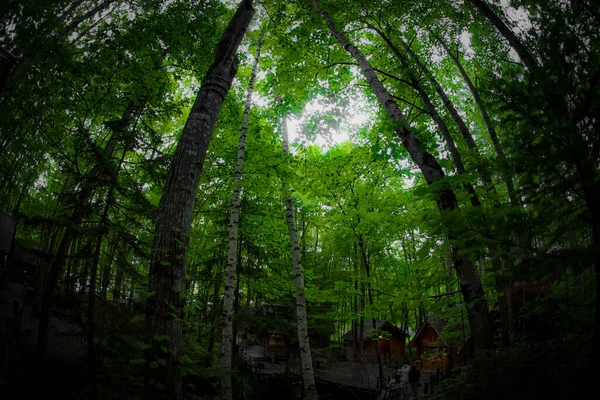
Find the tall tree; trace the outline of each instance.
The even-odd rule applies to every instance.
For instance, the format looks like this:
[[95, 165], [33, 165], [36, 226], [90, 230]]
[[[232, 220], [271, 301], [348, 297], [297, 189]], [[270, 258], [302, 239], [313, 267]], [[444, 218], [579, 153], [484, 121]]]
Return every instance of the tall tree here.
[[[318, 395], [314, 378], [311, 349], [308, 333], [307, 306], [305, 291], [304, 278], [295, 217], [294, 206], [290, 194], [290, 190], [286, 187], [285, 180], [283, 184], [284, 192], [285, 212], [288, 229], [295, 283], [296, 305], [296, 314], [297, 330], [300, 352], [302, 367], [302, 374], [304, 382], [304, 390], [306, 395], [309, 400], [318, 400]], [[283, 153], [290, 156], [289, 145], [289, 138], [286, 118], [284, 116], [282, 121], [283, 139]], [[279, 95], [276, 101], [281, 102]]]
[[226, 276], [222, 315], [222, 337], [221, 366], [223, 370], [222, 387], [222, 397], [227, 400], [232, 400], [233, 396], [232, 389], [232, 379], [231, 375], [232, 369], [233, 327], [234, 299], [234, 291], [236, 271], [238, 256], [238, 229], [240, 210], [240, 203], [241, 185], [249, 119], [252, 106], [252, 97], [262, 44], [264, 39], [265, 30], [263, 30], [258, 43], [256, 54], [247, 91], [246, 100], [234, 175], [229, 234]]
[[505, 172], [508, 167], [506, 157], [502, 148], [495, 128], [485, 105], [477, 89], [460, 61], [458, 53], [456, 54], [452, 51], [447, 43], [439, 36], [435, 37], [445, 50], [449, 57], [453, 60], [473, 97], [481, 113], [498, 159], [503, 170], [504, 178], [508, 194], [512, 204], [516, 204], [517, 200], [514, 191], [515, 190], [513, 180], [511, 176]]
[[147, 342], [145, 384], [147, 399], [181, 399], [183, 394], [179, 359], [182, 347], [183, 311], [183, 299], [180, 294], [185, 288], [187, 253], [194, 200], [205, 157], [219, 111], [230, 88], [238, 67], [237, 51], [254, 13], [251, 0], [242, 0], [216, 47], [214, 61], [204, 78], [176, 149], [158, 209], [148, 280], [148, 287], [151, 294], [147, 301], [145, 325], [145, 333]]
[[[359, 65], [363, 74], [380, 103], [394, 123], [394, 130], [429, 184], [437, 183], [437, 204], [442, 213], [459, 209], [455, 194], [448, 185], [440, 185], [445, 175], [440, 165], [432, 155], [422, 148], [421, 142], [409, 127], [409, 123], [396, 103], [387, 91], [375, 73], [369, 62], [359, 49], [352, 45], [336, 26], [330, 15], [318, 6], [318, 0], [313, 0], [313, 6], [324, 18], [332, 34], [339, 42], [342, 47], [355, 58]], [[490, 350], [492, 346], [491, 328], [488, 315], [488, 308], [481, 281], [472, 261], [460, 254], [455, 246], [452, 251], [453, 263], [459, 277], [464, 300], [466, 304], [474, 346], [476, 350]], [[453, 240], [457, 238], [456, 232], [452, 232], [451, 226], [446, 222], [449, 239]]]

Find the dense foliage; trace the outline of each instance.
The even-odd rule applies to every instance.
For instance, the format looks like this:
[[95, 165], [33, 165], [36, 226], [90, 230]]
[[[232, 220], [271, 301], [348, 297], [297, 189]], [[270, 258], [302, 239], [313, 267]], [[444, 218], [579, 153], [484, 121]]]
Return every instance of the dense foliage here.
[[[183, 351], [178, 361], [186, 397], [218, 395], [220, 333], [233, 179], [246, 93], [259, 36], [265, 34], [248, 129], [241, 197], [235, 294], [234, 333], [279, 331], [295, 342], [295, 318], [286, 312], [272, 319], [259, 311], [274, 306], [293, 308], [295, 291], [284, 199], [289, 188], [295, 210], [310, 322], [332, 340], [328, 356], [341, 356], [342, 336], [356, 323], [377, 318], [414, 332], [428, 316], [448, 321], [445, 338], [462, 338], [466, 348], [471, 334], [457, 257], [471, 261], [480, 277], [490, 318], [493, 344], [464, 365], [445, 393], [465, 392], [475, 397], [524, 398], [541, 382], [570, 395], [568, 383], [594, 364], [600, 353], [597, 288], [600, 271], [600, 201], [598, 124], [600, 57], [600, 8], [589, 0], [388, 1], [336, 0], [319, 2], [350, 42], [360, 50], [406, 118], [406, 124], [443, 169], [443, 180], [429, 182], [394, 131], [399, 125], [388, 116], [354, 58], [338, 42], [311, 1], [266, 1], [254, 3], [256, 13], [240, 47], [238, 73], [219, 113], [197, 189], [189, 240], [183, 312]], [[73, 391], [82, 396], [94, 380], [100, 397], [138, 396], [148, 367], [145, 355], [144, 316], [155, 222], [169, 167], [198, 89], [213, 60], [217, 43], [238, 5], [220, 1], [12, 0], [0, 3], [0, 47], [16, 58], [0, 95], [0, 210], [18, 216], [17, 238], [55, 261], [62, 250], [64, 263], [53, 294], [56, 307], [80, 308], [85, 326], [92, 326], [99, 341], [95, 349], [95, 377], [78, 382]], [[245, 366], [235, 363], [234, 398], [260, 398], [264, 395]], [[285, 116], [294, 135], [291, 155], [281, 151], [282, 120]], [[440, 208], [440, 192], [453, 191], [458, 205], [454, 210]], [[512, 33], [512, 40], [489, 16], [490, 12]], [[95, 312], [83, 312], [91, 297], [96, 297]], [[48, 287], [38, 286], [39, 302]], [[528, 375], [526, 385], [514, 377]]]

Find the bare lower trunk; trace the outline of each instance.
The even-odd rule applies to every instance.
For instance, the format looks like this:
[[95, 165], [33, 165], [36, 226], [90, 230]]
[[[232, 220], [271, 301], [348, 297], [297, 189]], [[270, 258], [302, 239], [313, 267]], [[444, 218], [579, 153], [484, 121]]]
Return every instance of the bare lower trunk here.
[[[296, 315], [299, 347], [301, 358], [302, 370], [302, 374], [304, 382], [303, 388], [308, 400], [318, 400], [318, 395], [315, 382], [312, 361], [312, 357], [308, 332], [307, 312], [303, 273], [293, 203], [284, 184], [286, 219], [289, 233], [295, 282], [296, 302]], [[283, 125], [283, 149], [284, 153], [289, 153], [288, 134], [286, 121], [284, 116], [282, 123]]]
[[221, 382], [222, 394], [222, 398], [228, 400], [233, 400], [232, 385], [232, 375], [233, 318], [234, 288], [234, 280], [236, 273], [238, 254], [238, 226], [240, 210], [240, 193], [246, 143], [246, 138], [251, 107], [254, 82], [256, 76], [260, 54], [260, 50], [264, 39], [264, 29], [259, 42], [247, 93], [244, 114], [238, 148], [236, 167], [234, 176], [233, 189], [231, 204], [231, 209], [226, 277], [222, 315], [222, 338], [221, 365], [223, 372], [223, 376]]
[[[370, 268], [367, 257], [364, 239], [362, 235], [358, 234], [357, 236], [361, 253], [361, 264], [362, 264], [367, 276], [367, 288], [369, 304], [371, 308], [371, 312], [373, 312], [373, 304], [374, 306], [370, 277], [371, 277]], [[376, 337], [375, 341], [376, 355], [378, 366], [378, 370], [379, 374], [378, 376], [377, 387], [381, 389], [384, 385], [383, 363], [381, 355], [381, 350], [379, 345], [379, 341]], [[377, 329], [376, 319], [374, 316], [372, 319], [372, 325], [373, 331]]]
[[[328, 13], [319, 8], [317, 0], [313, 0], [313, 6], [325, 19], [332, 33], [338, 40], [344, 49], [353, 56], [358, 63], [362, 72], [380, 103], [394, 123], [394, 130], [429, 184], [436, 182], [440, 185], [444, 176], [444, 172], [433, 156], [423, 149], [421, 143], [409, 126], [408, 122], [397, 105], [376, 75], [365, 56], [354, 46], [347, 39], [337, 28]], [[455, 247], [452, 251], [453, 263], [461, 284], [461, 289], [467, 308], [475, 350], [487, 350], [492, 348], [492, 341], [491, 330], [488, 317], [488, 309], [480, 278], [476, 272], [474, 264], [471, 260], [464, 258]], [[445, 212], [456, 210], [458, 206], [455, 194], [448, 185], [441, 185], [437, 191], [437, 204], [445, 221]], [[451, 241], [458, 236], [450, 222], [444, 222], [448, 232], [448, 237]]]
[[220, 109], [229, 90], [238, 67], [237, 50], [254, 13], [251, 0], [243, 0], [237, 10], [216, 47], [214, 62], [204, 78], [198, 94], [184, 128], [173, 159], [158, 209], [148, 279], [149, 290], [152, 294], [147, 301], [145, 325], [146, 340], [149, 347], [146, 354], [145, 389], [147, 399], [181, 399], [183, 395], [179, 359], [182, 347], [183, 313], [183, 300], [179, 293], [185, 290], [186, 260], [195, 195], [207, 150]]
[[125, 265], [127, 262], [127, 251], [124, 249], [120, 249], [117, 258], [116, 270], [115, 277], [115, 281], [113, 289], [113, 304], [118, 307], [121, 301], [121, 297], [123, 278]]

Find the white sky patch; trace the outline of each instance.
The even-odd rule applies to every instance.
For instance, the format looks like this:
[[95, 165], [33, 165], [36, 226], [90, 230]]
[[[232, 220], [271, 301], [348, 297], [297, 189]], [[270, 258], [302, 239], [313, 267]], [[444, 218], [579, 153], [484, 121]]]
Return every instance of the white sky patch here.
[[[369, 123], [371, 112], [371, 107], [363, 96], [358, 94], [354, 94], [349, 95], [348, 104], [341, 108], [342, 113], [340, 115], [340, 108], [333, 102], [323, 98], [314, 98], [306, 105], [303, 114], [300, 118], [290, 117], [287, 120], [290, 143], [315, 144], [325, 151], [336, 144], [352, 140], [352, 132], [355, 132]], [[320, 113], [328, 113], [330, 111], [339, 122], [339, 127], [333, 127], [324, 123], [318, 126], [313, 138], [309, 137], [305, 131], [305, 127], [310, 118]]]

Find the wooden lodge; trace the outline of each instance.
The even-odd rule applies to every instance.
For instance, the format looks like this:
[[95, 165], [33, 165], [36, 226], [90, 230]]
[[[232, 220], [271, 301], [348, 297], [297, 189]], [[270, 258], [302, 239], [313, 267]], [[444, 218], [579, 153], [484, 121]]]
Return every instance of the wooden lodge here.
[[351, 330], [344, 334], [343, 339], [346, 346], [346, 356], [347, 360], [360, 361], [355, 359], [356, 352], [355, 339], [355, 335], [358, 339], [362, 336], [363, 342], [359, 349], [362, 347], [362, 353], [360, 357], [364, 362], [373, 363], [377, 363], [376, 348], [378, 342], [385, 364], [391, 364], [394, 360], [398, 362], [402, 361], [406, 355], [406, 339], [408, 335], [400, 329], [388, 321], [376, 321], [376, 330], [372, 329], [372, 321], [365, 321], [363, 325], [356, 324], [356, 332]]
[[462, 347], [441, 337], [441, 333], [447, 323], [437, 318], [427, 318], [419, 328], [408, 346], [416, 348], [416, 365], [420, 370], [429, 371], [447, 371], [453, 361], [449, 359], [449, 349], [455, 352], [455, 361], [460, 353]]

